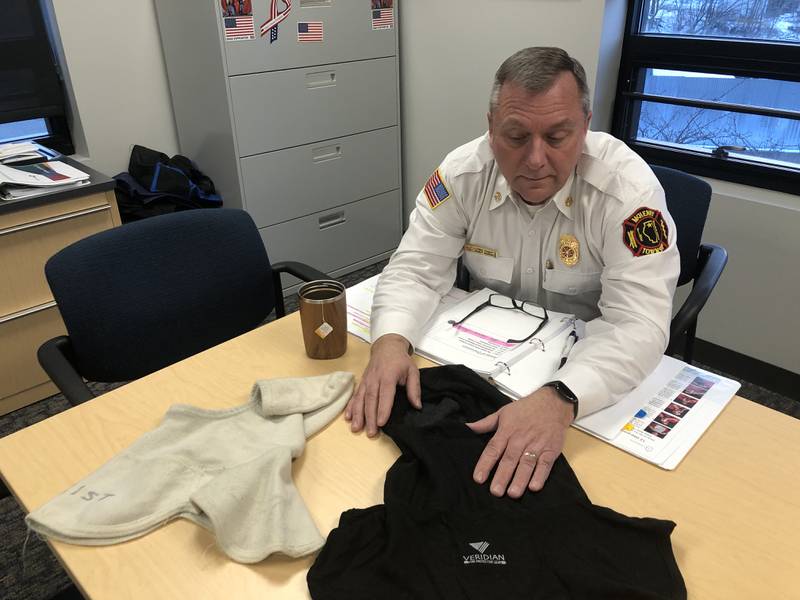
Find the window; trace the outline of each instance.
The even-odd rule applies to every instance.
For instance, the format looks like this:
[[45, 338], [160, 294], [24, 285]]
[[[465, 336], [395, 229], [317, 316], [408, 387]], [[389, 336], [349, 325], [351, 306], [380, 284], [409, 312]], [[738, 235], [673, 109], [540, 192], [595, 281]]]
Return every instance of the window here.
[[796, 0], [630, 0], [622, 55], [612, 131], [648, 161], [706, 176], [800, 194], [800, 3]]
[[12, 142], [24, 140], [41, 138], [49, 134], [46, 119], [29, 119], [31, 120], [17, 121], [9, 123], [0, 123], [0, 143]]
[[47, 146], [66, 154], [72, 154], [74, 150], [67, 124], [65, 93], [46, 27], [40, 2], [28, 0], [3, 0], [3, 16], [0, 20], [0, 142], [27, 139], [34, 139]]

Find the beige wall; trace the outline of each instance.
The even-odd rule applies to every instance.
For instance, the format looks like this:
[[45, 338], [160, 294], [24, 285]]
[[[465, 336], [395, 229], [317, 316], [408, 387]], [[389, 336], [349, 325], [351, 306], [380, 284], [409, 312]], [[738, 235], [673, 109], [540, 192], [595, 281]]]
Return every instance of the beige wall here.
[[132, 144], [140, 144], [172, 154], [177, 152], [178, 146], [163, 57], [152, 0], [50, 0], [66, 63], [70, 95], [75, 109], [75, 139], [77, 151], [90, 166], [110, 175], [126, 170]]
[[800, 256], [800, 197], [707, 178], [713, 189], [712, 203], [704, 234], [704, 241], [721, 244], [729, 252], [729, 262], [709, 302], [701, 314], [697, 334], [700, 338], [800, 374], [800, 352], [797, 347], [800, 336], [800, 281], [798, 263]]

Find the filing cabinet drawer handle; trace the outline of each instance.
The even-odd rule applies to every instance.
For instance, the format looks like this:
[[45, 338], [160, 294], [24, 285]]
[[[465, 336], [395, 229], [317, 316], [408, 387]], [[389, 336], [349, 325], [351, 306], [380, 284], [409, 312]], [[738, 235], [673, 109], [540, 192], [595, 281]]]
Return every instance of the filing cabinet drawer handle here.
[[307, 7], [332, 6], [333, 0], [300, 0], [300, 8]]
[[316, 163], [324, 162], [330, 160], [342, 158], [342, 149], [340, 144], [327, 146], [316, 148], [312, 150], [312, 160]]
[[336, 85], [336, 75], [335, 71], [326, 71], [322, 72], [306, 73], [306, 85], [308, 89], [315, 89], [327, 87], [331, 87]]
[[43, 311], [56, 306], [56, 301], [51, 301], [46, 303], [26, 309], [4, 316], [0, 316], [0, 325], [20, 318]]
[[345, 211], [340, 211], [338, 212], [323, 216], [319, 218], [319, 229], [323, 230], [346, 222]]
[[110, 210], [110, 205], [102, 205], [74, 212], [56, 216], [41, 220], [14, 226], [0, 230], [0, 236], [5, 235], [54, 223], [75, 218], [93, 213]]

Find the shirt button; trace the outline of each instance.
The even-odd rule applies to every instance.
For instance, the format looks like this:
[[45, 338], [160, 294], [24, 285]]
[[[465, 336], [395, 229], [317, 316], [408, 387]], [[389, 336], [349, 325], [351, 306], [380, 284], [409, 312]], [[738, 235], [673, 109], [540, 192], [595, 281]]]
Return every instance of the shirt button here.
[[527, 271], [527, 273], [533, 273], [533, 269], [532, 268], [528, 268]]
[[528, 235], [531, 236], [533, 236], [535, 232], [532, 230], [530, 231], [529, 231]]

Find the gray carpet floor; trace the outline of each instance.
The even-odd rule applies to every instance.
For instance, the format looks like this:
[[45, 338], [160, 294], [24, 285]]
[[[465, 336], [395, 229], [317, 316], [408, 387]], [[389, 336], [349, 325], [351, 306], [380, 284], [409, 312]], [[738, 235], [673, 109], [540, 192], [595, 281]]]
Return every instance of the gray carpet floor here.
[[[82, 597], [72, 586], [68, 577], [46, 544], [35, 535], [28, 536], [24, 523], [24, 513], [11, 496], [0, 501], [0, 600], [41, 600], [57, 597], [61, 600]], [[69, 405], [62, 395], [57, 395], [0, 417], [0, 438], [67, 409]], [[743, 385], [738, 395], [800, 419], [800, 402], [747, 382], [740, 375], [720, 372], [703, 365], [698, 366], [740, 381]], [[387, 260], [338, 278], [348, 287], [381, 271]], [[105, 384], [93, 383], [89, 387], [98, 395], [124, 384]], [[287, 313], [297, 310], [296, 297], [286, 301]]]

